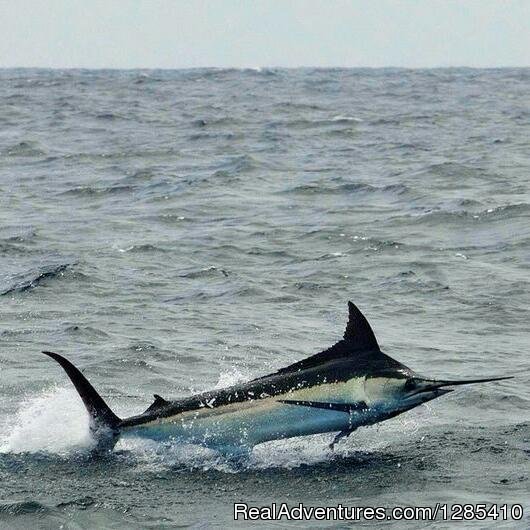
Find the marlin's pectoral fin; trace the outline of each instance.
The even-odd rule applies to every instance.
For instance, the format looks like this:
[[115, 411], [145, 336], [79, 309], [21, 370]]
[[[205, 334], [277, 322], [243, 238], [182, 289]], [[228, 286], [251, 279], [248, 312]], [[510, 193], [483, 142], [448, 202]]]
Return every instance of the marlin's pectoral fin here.
[[355, 428], [351, 428], [346, 430], [341, 431], [335, 436], [333, 440], [329, 446], [332, 451], [333, 451], [335, 446], [342, 438], [348, 437], [357, 429]]
[[356, 412], [360, 412], [368, 409], [367, 404], [363, 401], [355, 403], [345, 403], [325, 402], [311, 401], [289, 400], [279, 400], [279, 402], [287, 404], [294, 405], [310, 407], [343, 412], [350, 414]]
[[[364, 401], [353, 403], [316, 402], [316, 401], [284, 400], [279, 400], [281, 403], [318, 408], [326, 410], [331, 410], [344, 412], [351, 415], [357, 412], [368, 410], [368, 405]], [[339, 432], [334, 438], [329, 446], [331, 450], [334, 450], [335, 445], [343, 438], [347, 437], [356, 430], [357, 426], [350, 426], [350, 427]]]

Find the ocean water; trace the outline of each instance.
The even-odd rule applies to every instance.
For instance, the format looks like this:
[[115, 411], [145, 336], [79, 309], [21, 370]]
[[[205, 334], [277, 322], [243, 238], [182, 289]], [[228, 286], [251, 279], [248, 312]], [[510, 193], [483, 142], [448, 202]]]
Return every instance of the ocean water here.
[[[232, 523], [234, 501], [261, 506], [284, 502], [314, 506], [431, 506], [437, 503], [520, 503], [527, 509], [522, 521], [462, 522], [457, 527], [529, 528], [530, 520], [530, 367], [528, 326], [530, 301], [530, 70], [283, 69], [147, 71], [0, 70], [0, 528], [248, 528], [249, 522]], [[203, 448], [133, 441], [119, 443], [114, 454], [91, 460], [87, 418], [75, 391], [60, 368], [39, 352], [46, 348], [62, 353], [78, 365], [121, 417], [144, 410], [156, 392], [169, 399], [259, 376], [328, 347], [343, 335], [349, 298], [359, 305], [372, 324], [383, 350], [420, 373], [449, 378], [514, 375], [516, 379], [461, 389], [381, 425], [360, 430], [330, 452], [330, 434], [270, 443], [255, 448], [249, 459], [235, 463]], [[283, 521], [259, 527], [350, 527], [349, 523]], [[403, 528], [451, 528], [456, 522], [400, 523]]]

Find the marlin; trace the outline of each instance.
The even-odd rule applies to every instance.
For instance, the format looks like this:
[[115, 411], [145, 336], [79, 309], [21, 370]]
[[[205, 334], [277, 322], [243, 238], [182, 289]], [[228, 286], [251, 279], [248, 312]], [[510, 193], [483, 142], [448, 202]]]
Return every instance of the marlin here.
[[112, 450], [119, 436], [132, 436], [202, 445], [229, 454], [249, 451], [253, 446], [267, 441], [323, 433], [336, 433], [330, 447], [362, 426], [368, 426], [387, 420], [452, 391], [454, 386], [504, 380], [512, 377], [494, 377], [465, 380], [437, 380], [419, 375], [411, 369], [382, 352], [371, 328], [363, 314], [353, 303], [349, 302], [349, 319], [342, 339], [328, 349], [269, 374], [244, 383], [175, 400], [167, 400], [156, 394], [153, 403], [141, 414], [123, 419], [118, 417], [78, 369], [69, 361], [59, 354], [47, 351], [43, 352], [61, 365], [77, 390], [88, 412], [91, 432], [97, 443], [98, 450]]

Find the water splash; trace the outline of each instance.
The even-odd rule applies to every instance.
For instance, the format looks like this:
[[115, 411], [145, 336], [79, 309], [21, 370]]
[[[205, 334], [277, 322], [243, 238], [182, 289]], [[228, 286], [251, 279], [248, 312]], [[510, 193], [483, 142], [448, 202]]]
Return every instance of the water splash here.
[[18, 411], [13, 417], [7, 419], [7, 426], [3, 429], [6, 435], [0, 439], [0, 451], [5, 453], [46, 452], [57, 454], [63, 454], [81, 450], [89, 450], [94, 446], [94, 442], [90, 435], [87, 415], [82, 403], [74, 389], [54, 387], [36, 396], [30, 397], [22, 402]]
[[242, 370], [236, 366], [232, 366], [229, 370], [224, 371], [220, 373], [218, 381], [214, 387], [215, 390], [220, 389], [239, 384], [249, 380], [253, 377], [250, 372]]

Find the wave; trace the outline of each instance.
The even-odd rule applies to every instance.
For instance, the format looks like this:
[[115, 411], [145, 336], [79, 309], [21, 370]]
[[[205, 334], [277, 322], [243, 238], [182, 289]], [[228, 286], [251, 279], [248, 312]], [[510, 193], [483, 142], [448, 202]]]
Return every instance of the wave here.
[[425, 278], [410, 270], [401, 272], [386, 279], [382, 282], [382, 286], [386, 288], [394, 286], [403, 290], [416, 293], [421, 292], [428, 293], [445, 291], [450, 290], [450, 286], [435, 279]]
[[6, 242], [0, 241], [0, 253], [4, 254], [13, 253], [21, 253], [23, 254], [27, 253], [27, 250], [18, 245], [13, 244]]
[[221, 298], [246, 297], [253, 297], [257, 298], [263, 295], [266, 291], [257, 287], [243, 286], [245, 285], [239, 286], [226, 287], [226, 281], [222, 285], [212, 286], [209, 290], [203, 289], [188, 289], [186, 293], [165, 299], [164, 302], [178, 302], [186, 300], [203, 300], [207, 301], [213, 299]]
[[109, 338], [108, 334], [102, 330], [91, 326], [81, 326], [74, 324], [65, 327], [64, 331], [66, 334], [74, 336], [78, 338], [82, 337], [94, 340], [95, 339], [104, 339]]
[[45, 148], [35, 141], [26, 140], [28, 141], [22, 141], [16, 144], [1, 151], [1, 155], [9, 157], [38, 157], [45, 156], [48, 154]]
[[130, 246], [126, 248], [118, 248], [119, 252], [130, 253], [139, 253], [162, 252], [166, 252], [166, 249], [156, 245], [148, 243], [144, 243], [142, 244], [135, 244]]
[[458, 210], [445, 210], [440, 208], [414, 214], [408, 214], [406, 217], [415, 219], [418, 222], [435, 222], [439, 224], [462, 221], [471, 222], [486, 222], [524, 217], [530, 217], [530, 204], [526, 203], [520, 203], [518, 204], [511, 204], [488, 208], [480, 211], [471, 211], [466, 209]]
[[318, 104], [309, 102], [299, 101], [286, 101], [278, 103], [278, 107], [285, 110], [290, 111], [315, 111], [313, 110], [322, 111], [327, 110], [322, 106]]
[[54, 157], [49, 157], [46, 161], [61, 161], [73, 163], [92, 163], [100, 161], [113, 161], [120, 162], [126, 160], [137, 160], [143, 163], [147, 160], [152, 159], [159, 159], [165, 157], [173, 157], [180, 154], [180, 150], [173, 145], [169, 145], [158, 148], [144, 148], [144, 146], [120, 150], [111, 150], [102, 145], [101, 150], [97, 151], [82, 152], [72, 152], [58, 155]]
[[230, 141], [241, 140], [245, 137], [244, 133], [226, 132], [202, 132], [200, 133], [192, 134], [187, 138], [191, 141], [202, 141], [206, 140], [219, 141]]
[[190, 270], [189, 272], [181, 273], [179, 277], [194, 279], [200, 278], [204, 278], [221, 275], [225, 277], [229, 277], [229, 273], [225, 269], [216, 267], [215, 266], [206, 267], [206, 268]]
[[283, 190], [278, 193], [285, 194], [298, 194], [302, 195], [325, 194], [343, 194], [376, 191], [377, 189], [375, 186], [361, 182], [353, 182], [334, 185], [318, 183], [312, 183], [302, 184]]
[[87, 496], [81, 497], [72, 499], [68, 501], [61, 502], [56, 505], [56, 508], [65, 508], [74, 507], [78, 508], [85, 509], [96, 504], [96, 500], [93, 497]]
[[[201, 118], [194, 120], [191, 124], [195, 127], [201, 129], [206, 127], [211, 128], [234, 126], [242, 127], [243, 125], [247, 125], [247, 123], [233, 117], [227, 116], [221, 116], [217, 117], [211, 117]], [[210, 111], [218, 110], [209, 107]]]
[[261, 161], [252, 155], [244, 154], [231, 157], [221, 164], [219, 165], [218, 170], [224, 170], [235, 173], [243, 173], [251, 171], [258, 168], [262, 165]]
[[38, 235], [38, 231], [35, 225], [22, 223], [20, 221], [9, 225], [7, 223], [0, 227], [0, 241], [13, 242], [24, 242], [32, 240]]
[[277, 193], [284, 194], [298, 194], [302, 195], [325, 194], [337, 194], [344, 195], [360, 193], [388, 193], [396, 195], [402, 195], [407, 193], [411, 190], [404, 184], [394, 184], [382, 186], [377, 186], [360, 181], [356, 182], [340, 182], [334, 185], [331, 180], [323, 182], [317, 182], [301, 184], [282, 190]]
[[129, 193], [134, 192], [136, 188], [130, 185], [116, 185], [112, 186], [103, 187], [85, 186], [77, 186], [57, 194], [60, 196], [76, 196], [80, 197], [87, 196], [112, 195]]
[[341, 115], [336, 115], [338, 116], [333, 116], [331, 119], [332, 122], [339, 123], [344, 123], [353, 122], [360, 123], [364, 121], [362, 118], [357, 117], [353, 116]]
[[274, 121], [269, 124], [270, 127], [292, 128], [305, 129], [324, 127], [334, 127], [334, 130], [339, 131], [343, 131], [345, 127], [339, 127], [347, 125], [347, 129], [349, 132], [354, 125], [363, 121], [362, 119], [357, 117], [336, 115], [331, 117], [307, 118], [304, 117]]
[[18, 274], [8, 279], [9, 286], [0, 292], [0, 296], [23, 292], [32, 289], [36, 287], [45, 280], [54, 279], [63, 276], [64, 272], [74, 264], [66, 263], [65, 264], [51, 265], [44, 265], [36, 269], [30, 270], [26, 272]]
[[31, 514], [41, 514], [49, 512], [49, 508], [46, 506], [36, 501], [29, 500], [29, 501], [10, 502], [8, 501], [0, 501], [0, 516], [5, 515], [17, 516]]
[[125, 120], [130, 119], [120, 114], [113, 112], [103, 112], [105, 113], [100, 113], [95, 115], [95, 118], [99, 120], [110, 121], [119, 120]]

